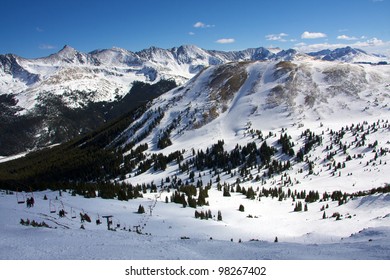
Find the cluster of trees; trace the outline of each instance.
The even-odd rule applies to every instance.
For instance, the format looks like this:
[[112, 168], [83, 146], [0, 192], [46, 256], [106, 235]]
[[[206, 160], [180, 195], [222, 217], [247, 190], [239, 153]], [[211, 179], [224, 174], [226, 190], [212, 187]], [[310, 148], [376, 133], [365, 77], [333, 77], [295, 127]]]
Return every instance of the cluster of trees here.
[[[197, 219], [206, 220], [214, 218], [210, 209], [206, 211], [199, 211], [195, 210], [195, 218]], [[222, 221], [222, 214], [220, 210], [219, 209], [217, 216], [217, 221]]]
[[286, 132], [285, 134], [281, 134], [279, 139], [278, 142], [282, 147], [282, 153], [286, 154], [292, 157], [296, 154], [295, 153], [293, 149], [294, 144], [295, 143], [291, 142], [291, 136], [288, 136]]
[[[297, 201], [299, 202], [296, 202], [294, 208], [294, 212], [299, 212], [303, 210], [302, 204], [303, 205], [301, 201]], [[304, 211], [308, 211], [308, 206], [306, 202], [304, 205]]]
[[316, 134], [308, 129], [301, 133], [301, 138], [304, 138], [304, 145], [299, 151], [296, 156], [298, 162], [303, 161], [304, 159], [304, 155], [308, 154], [312, 148], [316, 145], [321, 145], [322, 143], [322, 137]]
[[200, 212], [196, 210], [195, 211], [195, 218], [203, 220], [206, 219], [204, 220], [212, 219], [212, 213], [210, 209], [209, 210], [204, 212], [205, 211], [200, 211]]
[[[171, 202], [177, 203], [183, 205], [183, 207], [186, 207], [187, 205], [192, 208], [196, 208], [198, 206], [209, 205], [207, 201], [205, 199], [209, 197], [208, 194], [208, 188], [199, 187], [199, 191], [194, 185], [184, 185], [179, 187], [179, 190], [176, 190], [171, 196]], [[198, 196], [197, 199], [194, 197]]]
[[180, 166], [181, 171], [184, 172], [188, 171], [192, 167], [201, 171], [207, 169], [218, 169], [229, 172], [233, 169], [241, 166], [248, 167], [258, 164], [265, 164], [270, 162], [271, 156], [275, 153], [275, 149], [267, 145], [265, 140], [259, 149], [257, 147], [255, 142], [249, 142], [246, 146], [242, 147], [238, 145], [232, 151], [228, 152], [224, 150], [224, 141], [220, 139], [217, 143], [206, 149], [206, 151], [200, 150], [197, 151], [193, 150], [193, 157], [185, 163]]
[[39, 223], [34, 220], [30, 221], [29, 219], [23, 220], [25, 219], [21, 219], [20, 222], [20, 224], [25, 226], [40, 227], [44, 227], [49, 228], [49, 225], [47, 224], [43, 221]]

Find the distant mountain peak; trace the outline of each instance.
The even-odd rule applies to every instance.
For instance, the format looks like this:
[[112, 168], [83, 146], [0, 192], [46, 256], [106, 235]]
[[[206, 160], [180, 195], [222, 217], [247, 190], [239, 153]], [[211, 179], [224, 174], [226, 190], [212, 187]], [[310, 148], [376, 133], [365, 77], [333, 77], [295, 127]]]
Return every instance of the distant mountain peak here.
[[328, 49], [323, 50], [315, 52], [308, 53], [308, 55], [312, 56], [318, 59], [329, 61], [339, 61], [353, 63], [377, 63], [384, 58], [374, 54], [370, 54], [363, 50], [349, 46], [345, 46], [347, 47], [337, 48], [332, 50]]
[[60, 54], [64, 55], [67, 54], [73, 54], [77, 52], [77, 50], [72, 47], [68, 45], [64, 45], [64, 47], [57, 53]]

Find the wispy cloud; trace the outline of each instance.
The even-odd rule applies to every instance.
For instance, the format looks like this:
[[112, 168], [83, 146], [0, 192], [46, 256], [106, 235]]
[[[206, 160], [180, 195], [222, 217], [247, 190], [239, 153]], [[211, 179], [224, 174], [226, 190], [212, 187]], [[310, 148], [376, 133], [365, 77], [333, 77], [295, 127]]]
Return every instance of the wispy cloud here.
[[306, 31], [302, 33], [301, 38], [304, 39], [312, 39], [323, 38], [327, 37], [327, 35], [323, 33], [319, 32], [310, 32]]
[[285, 33], [280, 33], [278, 34], [270, 34], [265, 36], [266, 40], [271, 41], [277, 41], [284, 42], [288, 41], [283, 37], [287, 37], [289, 35]]
[[233, 38], [223, 38], [218, 40], [217, 39], [216, 43], [223, 44], [227, 44], [234, 43], [235, 41], [235, 39]]
[[52, 45], [48, 44], [41, 44], [40, 46], [39, 44], [39, 49], [45, 50], [49, 50], [57, 48], [56, 47]]
[[187, 34], [192, 36], [196, 34], [193, 32], [190, 32]]
[[352, 37], [345, 35], [341, 35], [336, 37], [338, 38], [336, 39], [343, 40], [357, 40], [359, 39], [353, 36]]
[[215, 25], [206, 24], [202, 22], [198, 21], [200, 22], [196, 22], [193, 26], [193, 27], [198, 28], [208, 28], [215, 27]]
[[44, 32], [44, 30], [42, 28], [38, 27], [37, 27], [34, 29], [38, 32]]

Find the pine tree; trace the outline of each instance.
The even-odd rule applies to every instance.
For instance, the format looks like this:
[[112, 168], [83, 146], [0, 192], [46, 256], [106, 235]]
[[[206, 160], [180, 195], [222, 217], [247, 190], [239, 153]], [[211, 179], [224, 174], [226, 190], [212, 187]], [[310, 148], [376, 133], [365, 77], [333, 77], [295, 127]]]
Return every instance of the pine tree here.
[[244, 212], [245, 210], [244, 206], [241, 204], [239, 207], [239, 211]]
[[217, 219], [218, 221], [222, 221], [222, 215], [220, 210], [219, 209]]
[[249, 199], [255, 199], [255, 195], [256, 195], [252, 187], [249, 187], [246, 193], [246, 197]]
[[195, 198], [194, 199], [191, 195], [189, 196], [188, 197], [188, 203], [189, 207], [194, 208], [198, 207], [197, 206], [197, 202]]
[[143, 206], [141, 205], [140, 204], [137, 212], [138, 214], [142, 214], [145, 213], [145, 210]]
[[230, 197], [231, 195], [229, 191], [229, 187], [225, 186], [224, 188], [223, 195], [225, 197]]
[[302, 204], [299, 200], [295, 205], [294, 212], [297, 212], [302, 211]]
[[212, 213], [210, 209], [208, 211], [208, 218], [211, 219], [212, 219]]
[[322, 219], [326, 219], [326, 214], [324, 210], [323, 214]]
[[197, 205], [200, 206], [206, 205], [206, 196], [208, 196], [207, 192], [207, 188], [206, 190], [201, 187], [199, 190], [198, 198], [197, 201]]

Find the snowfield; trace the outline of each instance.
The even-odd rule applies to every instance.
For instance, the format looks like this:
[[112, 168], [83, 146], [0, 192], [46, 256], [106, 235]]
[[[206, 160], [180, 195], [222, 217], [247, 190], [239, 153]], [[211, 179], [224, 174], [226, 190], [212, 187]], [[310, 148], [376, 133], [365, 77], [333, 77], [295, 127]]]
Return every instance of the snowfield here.
[[[160, 197], [149, 193], [142, 198], [126, 202], [117, 200], [89, 199], [63, 192], [61, 197], [58, 192], [47, 191], [34, 193], [35, 206], [27, 209], [25, 204], [18, 204], [16, 194], [10, 195], [1, 190], [0, 203], [0, 236], [0, 259], [172, 259], [304, 259], [390, 259], [390, 212], [389, 207], [390, 195], [375, 195], [357, 199], [340, 207], [331, 203], [329, 211], [337, 211], [350, 214], [353, 218], [336, 221], [334, 218], [321, 220], [320, 203], [310, 204], [309, 212], [293, 213], [290, 201], [277, 202], [269, 198], [261, 202], [249, 201], [238, 195], [234, 195], [227, 201], [222, 200], [221, 193], [217, 191], [210, 193], [210, 209], [221, 209], [224, 221], [194, 219], [194, 209], [188, 207], [184, 209], [178, 204], [165, 203], [166, 192], [162, 192]], [[46, 223], [50, 228], [20, 225], [20, 219]], [[147, 209], [145, 214], [135, 214], [140, 204], [144, 206], [145, 210], [154, 205], [152, 217]], [[104, 215], [113, 215], [113, 230], [107, 230], [107, 224]], [[80, 221], [80, 212], [87, 213], [92, 219], [91, 223]], [[239, 203], [245, 204], [245, 213], [237, 211]], [[63, 208], [67, 213], [65, 217], [60, 218], [57, 212]], [[142, 235], [135, 232], [135, 225], [141, 225]], [[95, 222], [99, 217], [102, 222], [99, 226]], [[245, 218], [250, 213], [257, 218]], [[273, 242], [277, 235], [279, 243]], [[79, 228], [83, 223], [85, 230]], [[56, 213], [51, 213], [55, 207]], [[236, 209], [231, 205], [238, 205]], [[47, 200], [43, 199], [46, 194]]]

